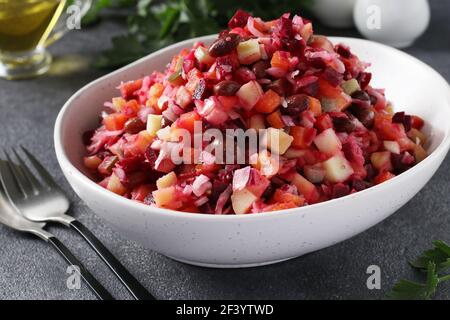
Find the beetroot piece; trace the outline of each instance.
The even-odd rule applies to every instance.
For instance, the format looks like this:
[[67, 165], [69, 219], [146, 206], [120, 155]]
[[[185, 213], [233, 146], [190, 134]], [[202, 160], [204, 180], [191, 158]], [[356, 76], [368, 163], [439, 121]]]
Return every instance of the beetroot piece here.
[[228, 27], [231, 29], [240, 27], [241, 28], [245, 27], [247, 23], [247, 21], [250, 16], [250, 14], [243, 10], [239, 9], [230, 20], [228, 23]]
[[358, 76], [357, 79], [359, 83], [361, 89], [366, 89], [371, 80], [373, 74], [365, 72], [361, 72]]

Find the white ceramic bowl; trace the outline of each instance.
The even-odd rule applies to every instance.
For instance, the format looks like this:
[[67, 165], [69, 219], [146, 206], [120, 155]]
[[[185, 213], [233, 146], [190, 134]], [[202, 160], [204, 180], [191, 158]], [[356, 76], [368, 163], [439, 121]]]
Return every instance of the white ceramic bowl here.
[[350, 46], [363, 60], [371, 62], [375, 86], [387, 88], [387, 95], [397, 109], [421, 116], [426, 122], [425, 132], [431, 137], [427, 147], [431, 155], [415, 167], [387, 182], [364, 191], [341, 198], [306, 207], [261, 214], [219, 216], [178, 212], [148, 206], [126, 199], [104, 189], [89, 179], [84, 173], [82, 158], [85, 152], [81, 137], [83, 132], [96, 126], [99, 113], [103, 108], [103, 103], [119, 93], [115, 88], [122, 81], [135, 79], [149, 74], [156, 69], [161, 70], [181, 48], [188, 47], [198, 40], [210, 43], [214, 36], [208, 36], [178, 43], [154, 53], [132, 64], [99, 79], [84, 87], [71, 97], [62, 109], [56, 121], [54, 138], [57, 157], [64, 174], [75, 191], [91, 209], [115, 227], [123, 236], [136, 241], [146, 247], [178, 260], [192, 264], [213, 267], [245, 267], [269, 264], [299, 256], [334, 244], [349, 238], [375, 225], [396, 211], [415, 195], [429, 180], [442, 162], [450, 147], [450, 93], [448, 84], [437, 72], [411, 56], [392, 48], [365, 40], [346, 38], [331, 38], [335, 43], [342, 42]]

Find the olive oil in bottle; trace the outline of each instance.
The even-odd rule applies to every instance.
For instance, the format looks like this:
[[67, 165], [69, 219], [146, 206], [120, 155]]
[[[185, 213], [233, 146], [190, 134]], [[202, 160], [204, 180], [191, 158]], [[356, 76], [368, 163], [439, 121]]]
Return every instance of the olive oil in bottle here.
[[0, 0], [0, 52], [7, 52], [11, 53], [32, 50], [37, 47], [44, 44], [47, 38], [54, 27], [64, 8], [65, 0]]

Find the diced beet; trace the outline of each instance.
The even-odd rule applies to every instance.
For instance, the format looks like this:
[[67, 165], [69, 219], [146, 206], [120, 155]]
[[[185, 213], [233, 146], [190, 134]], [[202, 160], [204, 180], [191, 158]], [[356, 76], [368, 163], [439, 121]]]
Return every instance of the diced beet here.
[[405, 132], [407, 132], [411, 130], [412, 126], [412, 117], [409, 115], [405, 115], [403, 123], [405, 130]]
[[397, 123], [403, 123], [405, 115], [405, 112], [399, 112], [395, 113], [392, 119], [392, 122]]
[[363, 101], [370, 101], [370, 97], [369, 96], [365, 91], [359, 90], [352, 94], [352, 98], [355, 99]]
[[91, 144], [92, 138], [95, 132], [95, 130], [88, 130], [83, 133], [82, 138], [83, 144], [87, 146]]
[[215, 179], [213, 181], [212, 188], [211, 192], [210, 199], [215, 204], [220, 195], [229, 185], [230, 184], [223, 181]]
[[318, 82], [314, 82], [300, 89], [300, 93], [302, 93], [306, 94], [310, 96], [317, 96], [318, 94], [319, 88], [319, 84]]
[[308, 58], [308, 62], [311, 67], [319, 69], [325, 69], [327, 67], [327, 63], [321, 58]]
[[346, 143], [343, 144], [342, 148], [346, 159], [359, 165], [364, 165], [365, 161], [362, 149], [360, 147], [356, 142], [354, 138], [352, 139], [348, 139]]
[[367, 173], [367, 175], [366, 179], [370, 181], [371, 181], [375, 178], [376, 174], [376, 170], [375, 169], [371, 164], [368, 164], [364, 166], [364, 167]]
[[142, 172], [136, 171], [128, 174], [127, 175], [127, 179], [125, 184], [124, 185], [128, 188], [133, 188], [146, 183], [148, 180], [148, 175]]
[[304, 50], [306, 45], [303, 39], [299, 40], [299, 39], [292, 38], [284, 41], [283, 42], [283, 49], [289, 52], [294, 56], [300, 57], [304, 55]]
[[284, 96], [288, 94], [290, 88], [290, 84], [286, 78], [280, 78], [282, 79], [278, 79], [269, 84], [264, 87], [265, 91], [270, 90], [268, 89], [272, 90], [281, 96]]
[[282, 18], [278, 19], [276, 32], [278, 36], [284, 40], [287, 39], [291, 38], [293, 33], [292, 24], [292, 20], [288, 18], [284, 17], [280, 17]]
[[323, 79], [327, 81], [333, 86], [335, 87], [339, 85], [343, 80], [343, 75], [338, 72], [334, 69], [330, 67], [328, 67], [323, 71], [322, 75]]
[[241, 67], [237, 69], [234, 76], [235, 76], [236, 81], [242, 84], [248, 83], [249, 81], [256, 80], [256, 76], [254, 72], [247, 67]]
[[366, 182], [363, 180], [359, 178], [353, 178], [351, 182], [352, 184], [352, 189], [356, 190], [357, 191], [361, 191], [367, 188]]
[[348, 59], [349, 58], [352, 56], [350, 49], [350, 48], [341, 44], [338, 44], [336, 47], [336, 52], [341, 56], [344, 58]]
[[246, 26], [248, 18], [250, 17], [250, 14], [245, 11], [241, 9], [240, 9], [236, 11], [236, 12], [233, 16], [228, 23], [228, 27], [231, 29], [241, 27], [239, 28], [243, 28]]
[[276, 190], [276, 186], [275, 185], [271, 183], [265, 190], [263, 194], [262, 193], [262, 198], [266, 199], [270, 199], [273, 195]]
[[135, 171], [141, 168], [141, 166], [143, 159], [141, 156], [133, 156], [129, 157], [126, 157], [122, 159], [117, 163], [117, 167], [123, 168], [122, 169], [126, 172], [128, 172]]
[[405, 132], [408, 132], [412, 127], [412, 117], [408, 115], [405, 114], [405, 112], [399, 112], [395, 113], [392, 119], [393, 124], [394, 123], [398, 123], [403, 124], [404, 128], [405, 128]]
[[350, 189], [348, 185], [342, 183], [338, 183], [334, 185], [333, 184], [331, 196], [333, 199], [342, 197], [347, 195], [350, 193]]
[[154, 151], [151, 147], [151, 145], [149, 145], [146, 150], [144, 155], [146, 160], [147, 160], [150, 165], [152, 169], [155, 169], [155, 164], [158, 157], [158, 155], [155, 150]]
[[369, 84], [371, 80], [373, 74], [365, 72], [361, 72], [358, 76], [357, 79], [361, 89], [364, 90]]
[[209, 214], [214, 214], [214, 210], [212, 204], [209, 202], [208, 202], [204, 204], [199, 207], [199, 208], [202, 213]]
[[395, 172], [400, 173], [405, 171], [412, 167], [414, 165], [415, 159], [411, 154], [405, 151], [406, 152], [404, 152], [400, 154], [396, 154], [392, 153], [391, 156], [391, 162]]
[[334, 128], [337, 132], [345, 132], [349, 133], [353, 132], [356, 128], [356, 124], [351, 120], [347, 117], [332, 117], [333, 124]]

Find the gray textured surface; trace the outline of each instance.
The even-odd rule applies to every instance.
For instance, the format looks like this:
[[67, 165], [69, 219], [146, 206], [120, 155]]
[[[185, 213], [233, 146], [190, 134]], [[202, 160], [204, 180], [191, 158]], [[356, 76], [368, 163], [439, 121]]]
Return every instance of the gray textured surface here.
[[[101, 75], [101, 71], [82, 68], [70, 74], [59, 75], [55, 67], [52, 74], [34, 80], [15, 82], [0, 81], [0, 146], [9, 146], [21, 143], [29, 147], [51, 170], [73, 201], [71, 213], [85, 223], [137, 277], [160, 299], [371, 299], [382, 298], [395, 281], [403, 277], [414, 278], [418, 276], [405, 262], [429, 246], [433, 239], [443, 239], [450, 242], [450, 199], [449, 192], [450, 170], [450, 156], [446, 160], [432, 180], [414, 199], [388, 219], [364, 233], [327, 249], [299, 258], [272, 266], [237, 270], [218, 270], [195, 267], [176, 262], [125, 240], [102, 221], [77, 198], [64, 179], [57, 163], [53, 149], [52, 135], [55, 118], [61, 106], [77, 89]], [[46, 244], [35, 239], [0, 226], [0, 299], [94, 299], [91, 293], [84, 284], [80, 290], [68, 290], [65, 285], [66, 277], [64, 261]], [[407, 52], [430, 64], [450, 81], [450, 24], [450, 2], [433, 0], [432, 22], [426, 34]], [[106, 21], [96, 27], [73, 33], [51, 48], [59, 65], [77, 56], [91, 57], [100, 50], [108, 47], [110, 35], [123, 31], [122, 26]], [[95, 255], [79, 237], [63, 228], [50, 227], [81, 259], [90, 270], [119, 298], [130, 298], [118, 282]], [[366, 268], [374, 263], [382, 269], [382, 289], [369, 291], [366, 287]], [[339, 35], [355, 35], [354, 31], [339, 32], [323, 29], [323, 33]], [[446, 285], [437, 298], [449, 297], [450, 285]]]

